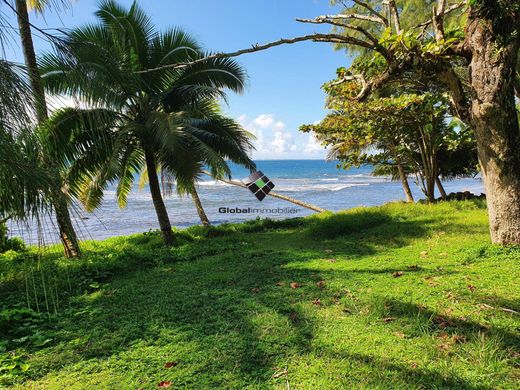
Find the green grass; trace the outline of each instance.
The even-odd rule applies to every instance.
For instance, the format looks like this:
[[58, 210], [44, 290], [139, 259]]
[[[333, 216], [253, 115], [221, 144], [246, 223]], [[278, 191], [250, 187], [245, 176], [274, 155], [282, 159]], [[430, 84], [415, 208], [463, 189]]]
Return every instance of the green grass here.
[[[182, 246], [165, 250], [155, 233], [86, 244], [85, 258], [72, 264], [49, 252], [40, 259], [43, 271], [34, 271], [41, 311], [44, 305], [40, 273], [47, 282], [50, 319], [35, 318], [31, 331], [14, 321], [30, 337], [18, 345], [11, 339], [4, 343], [27, 366], [4, 378], [5, 385], [28, 389], [155, 389], [161, 380], [171, 382], [171, 388], [278, 389], [317, 389], [376, 388], [407, 389], [516, 389], [520, 380], [520, 316], [500, 308], [520, 311], [520, 249], [494, 247], [489, 244], [486, 210], [477, 202], [457, 202], [432, 205], [389, 204], [382, 207], [280, 222], [260, 221], [205, 230], [197, 227], [181, 233]], [[35, 303], [33, 291], [27, 299], [24, 281], [28, 261], [10, 253], [2, 268], [0, 303], [6, 308]], [[166, 362], [177, 363], [166, 369]]]

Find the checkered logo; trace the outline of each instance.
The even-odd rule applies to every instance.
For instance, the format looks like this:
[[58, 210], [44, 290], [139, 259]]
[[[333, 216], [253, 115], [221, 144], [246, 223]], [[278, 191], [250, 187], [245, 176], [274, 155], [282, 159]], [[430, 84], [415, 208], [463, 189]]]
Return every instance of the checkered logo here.
[[249, 189], [257, 198], [260, 202], [264, 199], [275, 186], [261, 171], [259, 171], [252, 174], [248, 177], [242, 180]]

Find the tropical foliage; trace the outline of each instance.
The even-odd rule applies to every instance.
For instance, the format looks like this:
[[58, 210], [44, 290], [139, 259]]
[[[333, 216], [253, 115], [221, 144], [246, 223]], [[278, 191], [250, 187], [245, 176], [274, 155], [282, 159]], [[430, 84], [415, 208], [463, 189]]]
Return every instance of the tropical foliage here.
[[346, 69], [340, 68], [338, 72], [338, 78], [323, 86], [328, 95], [327, 108], [332, 112], [318, 124], [301, 126], [301, 130], [314, 132], [319, 140], [330, 148], [330, 158], [339, 159], [346, 169], [367, 164], [375, 165], [374, 174], [390, 174], [403, 183], [403, 188], [408, 200], [413, 201], [407, 178], [409, 174], [413, 174], [421, 189], [430, 201], [435, 200], [435, 184], [439, 187], [442, 196], [446, 196], [439, 177], [450, 178], [474, 175], [477, 169], [476, 152], [469, 129], [457, 126], [457, 122], [448, 123], [447, 112], [447, 105], [442, 95], [410, 90], [403, 88], [396, 88], [362, 102], [351, 100], [358, 91], [356, 82], [344, 82]]
[[[254, 166], [247, 153], [251, 147], [249, 135], [236, 123], [220, 114], [216, 108], [215, 99], [225, 98], [224, 88], [239, 93], [244, 87], [245, 72], [235, 61], [228, 59], [214, 59], [191, 65], [187, 63], [205, 56], [204, 50], [190, 35], [179, 29], [173, 29], [158, 33], [151, 20], [135, 3], [127, 11], [112, 1], [103, 1], [96, 13], [98, 23], [73, 30], [66, 37], [62, 49], [56, 54], [46, 54], [41, 61], [41, 70], [47, 91], [52, 94], [71, 95], [84, 102], [90, 109], [71, 108], [57, 112], [47, 125], [48, 143], [55, 146], [53, 152], [69, 171], [70, 189], [90, 211], [100, 204], [104, 190], [109, 183], [117, 182], [118, 203], [123, 207], [135, 177], [146, 168], [151, 194], [166, 244], [174, 241], [169, 218], [163, 200], [158, 172], [175, 179], [180, 191], [191, 192], [196, 178], [203, 166], [208, 166], [215, 176], [231, 175], [226, 159], [250, 167]], [[150, 74], [144, 70], [173, 64], [182, 66], [174, 69], [168, 67]]]

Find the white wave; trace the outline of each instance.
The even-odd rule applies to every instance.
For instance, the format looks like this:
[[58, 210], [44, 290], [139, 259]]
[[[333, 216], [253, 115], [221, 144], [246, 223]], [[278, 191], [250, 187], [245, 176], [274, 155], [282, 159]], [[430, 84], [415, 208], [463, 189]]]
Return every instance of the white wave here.
[[321, 181], [339, 181], [339, 178], [328, 178], [326, 179], [318, 179]]
[[211, 180], [213, 181], [198, 181], [197, 184], [198, 186], [209, 187], [219, 187], [231, 186], [231, 184], [230, 184], [215, 180]]
[[369, 183], [351, 183], [349, 184], [341, 184], [337, 185], [327, 184], [304, 185], [292, 186], [276, 186], [274, 190], [282, 192], [298, 192], [321, 191], [332, 191], [334, 192], [349, 188], [363, 186], [369, 186]]

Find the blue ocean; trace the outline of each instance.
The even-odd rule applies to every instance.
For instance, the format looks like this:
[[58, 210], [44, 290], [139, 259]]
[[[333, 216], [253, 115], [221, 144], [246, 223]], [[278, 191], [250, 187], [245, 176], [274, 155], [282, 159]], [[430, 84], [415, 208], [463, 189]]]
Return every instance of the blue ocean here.
[[[274, 192], [284, 195], [334, 211], [344, 210], [359, 206], [373, 206], [404, 199], [403, 191], [400, 182], [396, 182], [387, 177], [374, 177], [370, 166], [347, 170], [338, 169], [337, 163], [320, 160], [266, 160], [257, 162], [257, 166], [275, 185]], [[111, 187], [106, 191], [104, 203], [93, 213], [87, 213], [78, 205], [74, 205], [72, 212], [77, 230], [82, 239], [99, 239], [142, 232], [159, 228], [148, 187], [139, 190], [136, 183], [125, 209], [119, 209], [115, 197], [115, 187]], [[207, 214], [212, 224], [242, 221], [259, 217], [284, 218], [309, 215], [314, 211], [268, 196], [261, 202], [249, 190], [213, 180], [209, 177], [202, 177], [198, 184], [198, 192]], [[201, 223], [191, 198], [174, 195], [165, 199], [172, 225], [182, 228]], [[9, 227], [11, 235], [17, 235], [32, 243], [39, 241], [50, 243], [59, 242], [52, 222], [42, 223], [43, 229], [36, 229], [35, 224], [28, 226], [11, 222]], [[477, 194], [484, 192], [483, 184], [480, 178], [464, 178], [444, 183], [447, 192], [467, 190]], [[233, 180], [242, 180], [250, 174], [244, 168], [232, 165]], [[417, 200], [425, 197], [410, 177], [410, 184]], [[229, 209], [250, 209], [256, 212], [245, 213], [229, 212]]]

